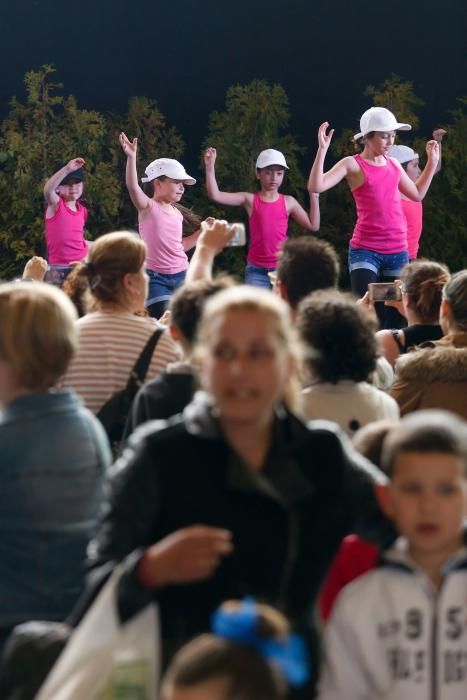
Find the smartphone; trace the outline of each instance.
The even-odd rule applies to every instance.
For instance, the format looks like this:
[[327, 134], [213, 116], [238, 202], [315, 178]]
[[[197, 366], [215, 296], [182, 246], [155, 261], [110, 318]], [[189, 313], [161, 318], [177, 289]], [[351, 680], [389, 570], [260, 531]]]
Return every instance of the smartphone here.
[[235, 233], [231, 240], [226, 244], [226, 247], [243, 246], [246, 244], [246, 234], [245, 227], [243, 223], [234, 223], [229, 225], [236, 228]]
[[402, 297], [400, 284], [395, 282], [389, 282], [387, 283], [370, 283], [368, 286], [368, 292], [370, 301], [374, 302], [395, 301], [400, 301]]
[[48, 266], [47, 270], [44, 277], [44, 282], [51, 284], [55, 286], [61, 286], [68, 275], [71, 271], [72, 267], [71, 265], [57, 265], [53, 266]]

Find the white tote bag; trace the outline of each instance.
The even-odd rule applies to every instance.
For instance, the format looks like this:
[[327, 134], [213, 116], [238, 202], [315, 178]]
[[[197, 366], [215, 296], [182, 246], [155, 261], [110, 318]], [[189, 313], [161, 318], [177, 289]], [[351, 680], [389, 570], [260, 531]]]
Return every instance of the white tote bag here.
[[35, 700], [118, 700], [130, 699], [145, 700], [157, 700], [160, 670], [160, 635], [158, 611], [155, 604], [150, 604], [125, 624], [119, 622], [116, 602], [118, 584], [123, 570], [118, 566], [100, 592], [81, 622], [73, 633], [67, 645], [48, 675]]

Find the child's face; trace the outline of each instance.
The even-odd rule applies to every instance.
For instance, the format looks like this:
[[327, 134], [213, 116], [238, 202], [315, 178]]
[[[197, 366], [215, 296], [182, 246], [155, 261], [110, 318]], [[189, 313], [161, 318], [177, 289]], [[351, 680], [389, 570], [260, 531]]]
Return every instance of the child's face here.
[[465, 475], [465, 466], [462, 459], [452, 454], [441, 453], [401, 452], [396, 459], [390, 486], [387, 513], [393, 520], [399, 532], [408, 539], [411, 556], [417, 561], [417, 557], [433, 556], [445, 562], [462, 544], [464, 521], [467, 515], [467, 481]]
[[406, 170], [407, 174], [411, 180], [415, 182], [419, 178], [421, 171], [419, 165], [419, 159], [417, 158], [408, 162], [406, 166]]
[[395, 131], [387, 132], [381, 132], [377, 131], [370, 137], [366, 139], [366, 143], [368, 143], [376, 155], [387, 155], [389, 150], [394, 143], [395, 137]]
[[173, 179], [168, 177], [163, 180], [154, 180], [155, 191], [155, 197], [163, 201], [172, 203], [179, 202], [184, 193], [184, 185], [182, 181]]
[[284, 179], [285, 172], [283, 167], [278, 165], [271, 165], [257, 170], [257, 177], [260, 183], [261, 189], [264, 191], [278, 191]]
[[66, 201], [76, 201], [82, 196], [83, 192], [83, 181], [70, 180], [66, 185], [58, 185], [57, 192], [60, 197]]

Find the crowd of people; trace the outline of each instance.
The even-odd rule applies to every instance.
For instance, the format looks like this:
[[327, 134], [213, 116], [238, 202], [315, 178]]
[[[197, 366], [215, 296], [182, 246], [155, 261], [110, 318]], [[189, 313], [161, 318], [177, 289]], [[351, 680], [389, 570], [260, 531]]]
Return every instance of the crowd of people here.
[[[159, 157], [147, 166], [141, 189], [137, 174], [137, 139], [118, 138], [127, 158], [126, 185], [138, 213], [139, 233], [119, 230], [85, 242], [84, 158], [74, 157], [51, 176], [44, 188], [48, 261], [35, 257], [26, 264], [23, 279], [0, 284], [0, 540], [0, 644], [3, 649], [0, 695], [6, 699], [35, 697], [32, 690], [14, 686], [15, 636], [22, 622], [80, 620], [72, 614], [119, 564], [122, 572], [118, 587], [118, 610], [122, 624], [155, 601], [161, 614], [162, 700], [273, 700], [287, 697], [332, 700], [464, 698], [467, 690], [466, 525], [467, 505], [467, 269], [451, 274], [442, 262], [416, 259], [422, 223], [408, 243], [409, 219], [401, 202], [422, 200], [439, 165], [441, 129], [427, 145], [427, 164], [421, 173], [413, 149], [394, 144], [395, 131], [411, 129], [380, 107], [367, 110], [361, 120], [362, 154], [344, 158], [324, 174], [323, 165], [332, 135], [326, 122], [318, 131], [318, 151], [308, 180], [309, 208], [279, 191], [288, 167], [283, 153], [269, 147], [256, 160], [257, 193], [220, 191], [215, 174], [216, 148], [205, 151], [207, 195], [219, 204], [246, 208], [250, 238], [244, 283], [214, 272], [215, 258], [237, 232], [223, 220], [190, 218], [195, 230], [184, 236], [183, 190], [197, 182], [177, 160]], [[319, 194], [346, 178], [357, 206], [357, 222], [349, 247], [349, 269], [354, 295], [339, 290], [339, 259], [334, 247], [314, 234], [320, 227]], [[376, 282], [388, 283], [392, 296], [377, 302], [367, 289]], [[109, 406], [126, 424], [117, 441], [109, 423]], [[307, 234], [287, 239], [288, 218], [294, 219]]]

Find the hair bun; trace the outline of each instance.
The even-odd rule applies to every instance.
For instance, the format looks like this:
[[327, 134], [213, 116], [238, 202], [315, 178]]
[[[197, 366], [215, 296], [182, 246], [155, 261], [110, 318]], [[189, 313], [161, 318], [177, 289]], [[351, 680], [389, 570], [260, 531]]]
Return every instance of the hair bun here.
[[211, 624], [213, 633], [228, 640], [253, 648], [267, 660], [277, 666], [284, 677], [291, 685], [298, 686], [302, 685], [309, 679], [309, 668], [307, 651], [303, 639], [297, 635], [289, 634], [289, 626], [283, 615], [269, 606], [256, 604], [252, 598], [247, 597], [241, 601], [229, 601], [221, 606], [212, 616]]

